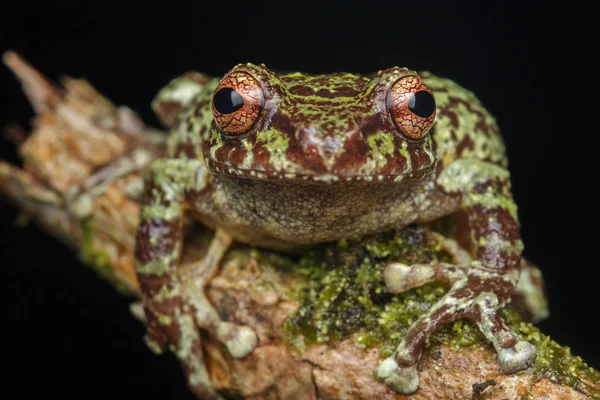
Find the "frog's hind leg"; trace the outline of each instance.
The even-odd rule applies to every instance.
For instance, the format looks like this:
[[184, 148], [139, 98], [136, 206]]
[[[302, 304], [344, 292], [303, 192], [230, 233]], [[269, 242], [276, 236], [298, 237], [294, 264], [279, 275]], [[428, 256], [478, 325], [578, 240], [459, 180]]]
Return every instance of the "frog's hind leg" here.
[[[483, 270], [474, 270], [472, 266], [461, 267], [444, 264], [418, 264], [410, 267], [396, 263], [388, 266], [384, 272], [384, 276], [388, 290], [395, 293], [402, 292], [429, 282], [439, 281], [451, 284], [449, 292], [411, 326], [394, 354], [382, 362], [378, 369], [378, 376], [393, 389], [402, 393], [413, 393], [418, 387], [419, 382], [417, 368], [423, 348], [433, 334], [445, 325], [461, 318], [467, 318], [473, 321], [487, 338], [492, 342], [498, 354], [501, 370], [506, 373], [513, 373], [526, 367], [534, 360], [535, 348], [527, 342], [519, 341], [515, 334], [507, 327], [498, 311], [504, 307], [510, 297], [509, 294], [516, 283], [517, 271], [513, 274], [503, 275]], [[506, 292], [506, 296], [496, 295]]]
[[536, 323], [546, 319], [550, 314], [548, 301], [545, 290], [544, 283], [541, 271], [534, 265], [525, 260], [523, 260], [519, 279], [511, 300], [513, 306], [525, 321], [529, 321]]
[[[443, 199], [459, 219], [463, 221], [470, 254], [474, 260], [453, 268], [447, 265], [402, 267], [388, 270], [388, 285], [391, 290], [401, 291], [432, 281], [442, 281], [450, 284], [450, 290], [432, 307], [412, 325], [393, 355], [380, 364], [377, 375], [393, 389], [403, 393], [413, 393], [418, 387], [417, 367], [424, 346], [433, 334], [447, 324], [460, 318], [471, 319], [496, 349], [501, 370], [507, 374], [528, 368], [535, 361], [536, 351], [533, 345], [521, 340], [506, 326], [499, 312], [511, 299], [521, 270], [523, 244], [521, 240], [517, 209], [512, 197], [509, 172], [501, 166], [478, 159], [457, 159], [440, 172], [436, 179], [436, 191], [431, 198]], [[424, 223], [439, 217], [431, 213], [430, 202], [425, 202], [420, 219]], [[441, 214], [447, 214], [446, 210], [436, 210]]]
[[[460, 268], [460, 265], [469, 265], [473, 260], [472, 256], [454, 239], [447, 237], [435, 232], [430, 233], [441, 241], [442, 249], [452, 257], [454, 265], [449, 265], [441, 271], [428, 265], [415, 268], [404, 280], [393, 277], [410, 270], [410, 267], [395, 263], [389, 265], [384, 271], [384, 275], [388, 275], [386, 282], [397, 287], [388, 287], [388, 289], [393, 290], [397, 293], [430, 282], [444, 282], [449, 283], [454, 268]], [[524, 321], [537, 323], [549, 317], [550, 312], [542, 274], [539, 268], [526, 260], [522, 259], [518, 282], [511, 297], [511, 305], [519, 314]], [[421, 269], [421, 276], [429, 274], [432, 278], [428, 281], [420, 281], [414, 277], [419, 274]], [[435, 273], [427, 272], [431, 267]]]
[[143, 294], [144, 314], [147, 324], [146, 342], [151, 349], [160, 353], [168, 347], [174, 352], [181, 362], [187, 375], [189, 386], [200, 399], [217, 399], [221, 398], [213, 388], [204, 362], [200, 328], [207, 330], [219, 339], [231, 350], [234, 357], [243, 357], [256, 346], [256, 336], [251, 329], [220, 321], [219, 316], [204, 294], [205, 285], [215, 273], [222, 256], [229, 246], [230, 238], [223, 232], [217, 231], [206, 256], [200, 263], [189, 265], [180, 265], [181, 250], [183, 239], [183, 220], [188, 197], [192, 195], [201, 200], [210, 201], [210, 179], [203, 163], [199, 160], [183, 159], [159, 159], [152, 163], [145, 176], [144, 194], [137, 233], [135, 254], [136, 270]]

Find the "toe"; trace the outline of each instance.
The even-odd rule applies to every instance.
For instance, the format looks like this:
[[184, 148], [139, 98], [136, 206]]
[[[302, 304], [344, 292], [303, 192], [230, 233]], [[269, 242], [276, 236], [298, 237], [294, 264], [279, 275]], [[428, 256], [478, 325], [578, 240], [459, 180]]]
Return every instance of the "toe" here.
[[419, 379], [416, 365], [407, 367], [399, 367], [393, 355], [383, 361], [379, 366], [377, 372], [379, 378], [383, 380], [386, 385], [395, 391], [404, 394], [412, 394], [418, 389], [419, 383]]
[[411, 267], [401, 263], [391, 263], [385, 268], [383, 272], [383, 276], [386, 286], [387, 290], [391, 293], [397, 293], [402, 292], [407, 289], [405, 284], [406, 280], [406, 276], [411, 272]]
[[256, 346], [258, 340], [255, 331], [246, 326], [238, 326], [232, 323], [222, 322], [216, 332], [218, 338], [227, 348], [232, 357], [237, 358], [242, 358], [249, 354]]
[[513, 348], [501, 349], [498, 353], [498, 357], [501, 371], [508, 374], [514, 373], [525, 369], [532, 365], [535, 360], [536, 354], [536, 350], [533, 345], [525, 341], [519, 341]]

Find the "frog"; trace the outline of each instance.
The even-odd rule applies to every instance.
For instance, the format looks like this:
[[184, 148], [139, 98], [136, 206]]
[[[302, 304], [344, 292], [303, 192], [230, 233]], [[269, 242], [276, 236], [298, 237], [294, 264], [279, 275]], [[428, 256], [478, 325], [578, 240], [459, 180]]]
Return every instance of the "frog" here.
[[[135, 245], [135, 268], [141, 286], [147, 326], [145, 341], [158, 354], [170, 348], [184, 365], [191, 389], [201, 398], [222, 398], [212, 386], [202, 352], [202, 333], [221, 342], [233, 358], [246, 358], [259, 344], [259, 338], [250, 327], [222, 320], [205, 293], [228, 248], [235, 242], [285, 253], [300, 253], [317, 244], [356, 239], [371, 234], [447, 218], [454, 219], [460, 243], [470, 255], [464, 263], [412, 264], [389, 263], [382, 275], [389, 293], [399, 293], [434, 281], [449, 285], [446, 295], [414, 322], [393, 354], [380, 362], [375, 377], [396, 393], [411, 394], [419, 388], [418, 365], [429, 338], [446, 325], [461, 318], [472, 320], [495, 348], [501, 370], [508, 375], [531, 367], [536, 355], [534, 345], [520, 339], [506, 325], [499, 311], [507, 304], [518, 283], [523, 251], [517, 208], [512, 193], [507, 154], [498, 124], [474, 93], [455, 82], [428, 71], [417, 72], [405, 67], [394, 67], [369, 74], [278, 72], [262, 64], [240, 63], [218, 78], [192, 70], [173, 79], [157, 93], [151, 105], [161, 123], [170, 130], [167, 154], [153, 161], [144, 174], [144, 190]], [[179, 265], [186, 217], [215, 232], [205, 257], [190, 265]]]

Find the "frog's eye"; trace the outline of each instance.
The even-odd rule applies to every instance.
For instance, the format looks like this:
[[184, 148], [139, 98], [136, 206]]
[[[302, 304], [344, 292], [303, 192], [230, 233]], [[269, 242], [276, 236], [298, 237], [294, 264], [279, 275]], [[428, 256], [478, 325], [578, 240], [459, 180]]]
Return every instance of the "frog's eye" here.
[[243, 134], [249, 131], [259, 119], [263, 106], [264, 99], [262, 90], [259, 82], [248, 73], [237, 71], [229, 74], [219, 83], [213, 95], [212, 104], [212, 108], [215, 122], [219, 129], [227, 136], [235, 137]]
[[436, 106], [432, 91], [416, 76], [411, 75], [400, 78], [393, 84], [388, 93], [387, 102], [387, 106], [395, 125], [406, 137], [417, 140], [423, 138], [427, 133], [431, 127], [434, 121], [436, 112]]

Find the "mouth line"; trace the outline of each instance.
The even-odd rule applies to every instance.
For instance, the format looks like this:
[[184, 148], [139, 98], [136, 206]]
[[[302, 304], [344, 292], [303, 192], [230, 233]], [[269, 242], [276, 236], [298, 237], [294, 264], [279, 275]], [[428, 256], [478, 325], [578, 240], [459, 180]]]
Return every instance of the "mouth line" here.
[[244, 169], [213, 160], [205, 159], [206, 166], [213, 172], [228, 176], [261, 180], [292, 180], [301, 181], [324, 182], [393, 182], [412, 181], [426, 176], [433, 168], [433, 166], [428, 166], [420, 169], [398, 174], [340, 174], [328, 172], [301, 173], [277, 171], [263, 171], [248, 169]]

